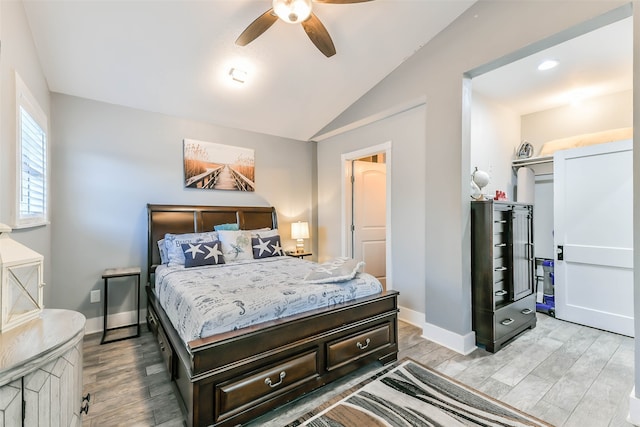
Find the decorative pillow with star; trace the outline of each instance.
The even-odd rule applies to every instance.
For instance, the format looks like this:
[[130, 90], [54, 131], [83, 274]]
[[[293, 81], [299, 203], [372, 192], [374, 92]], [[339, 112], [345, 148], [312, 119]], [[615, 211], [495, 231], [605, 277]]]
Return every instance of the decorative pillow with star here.
[[360, 270], [364, 268], [365, 264], [364, 261], [360, 261], [349, 258], [341, 257], [319, 265], [305, 276], [304, 281], [307, 283], [332, 283], [345, 281], [353, 279]]
[[222, 246], [220, 241], [212, 241], [214, 242], [192, 243], [181, 244], [185, 259], [185, 268], [212, 265], [224, 264], [225, 262], [221, 247]]
[[252, 237], [253, 258], [256, 259], [265, 258], [275, 256], [285, 256], [284, 252], [281, 246], [281, 240], [279, 235], [269, 237]]
[[197, 233], [175, 234], [167, 233], [164, 238], [167, 254], [167, 259], [169, 266], [185, 265], [185, 259], [181, 244], [192, 243], [207, 243], [219, 240], [217, 232], [204, 232], [202, 233]]

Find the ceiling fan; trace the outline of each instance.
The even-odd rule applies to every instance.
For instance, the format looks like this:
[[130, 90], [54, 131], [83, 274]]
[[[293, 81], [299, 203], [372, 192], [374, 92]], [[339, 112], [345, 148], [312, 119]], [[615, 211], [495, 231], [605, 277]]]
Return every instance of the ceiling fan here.
[[[312, 0], [272, 0], [272, 8], [260, 16], [249, 25], [236, 40], [237, 45], [244, 46], [256, 39], [274, 24], [278, 18], [288, 23], [294, 24], [301, 23], [307, 35], [318, 49], [327, 57], [333, 56], [336, 52], [333, 42], [328, 32], [322, 23], [312, 11]], [[371, 0], [313, 0], [318, 3], [343, 4], [366, 2]]]

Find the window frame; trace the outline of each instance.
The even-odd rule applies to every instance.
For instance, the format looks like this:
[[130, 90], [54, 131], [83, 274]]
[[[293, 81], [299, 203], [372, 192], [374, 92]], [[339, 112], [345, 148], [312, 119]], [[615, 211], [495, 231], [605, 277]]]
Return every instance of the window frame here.
[[[16, 175], [15, 212], [13, 224], [13, 228], [17, 229], [42, 226], [49, 224], [49, 171], [50, 166], [49, 155], [49, 140], [48, 117], [17, 72], [15, 74], [16, 98]], [[26, 112], [44, 134], [43, 161], [43, 212], [30, 215], [22, 215], [22, 184], [23, 164], [22, 159], [23, 147], [22, 134], [23, 126], [22, 111]]]

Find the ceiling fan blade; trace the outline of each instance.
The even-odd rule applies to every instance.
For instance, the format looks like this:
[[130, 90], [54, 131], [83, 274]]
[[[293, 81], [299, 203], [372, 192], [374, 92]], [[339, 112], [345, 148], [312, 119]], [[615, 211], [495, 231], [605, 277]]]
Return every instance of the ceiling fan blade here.
[[273, 25], [278, 18], [273, 12], [273, 9], [269, 9], [269, 10], [260, 16], [249, 25], [240, 35], [235, 42], [237, 45], [244, 46], [253, 41], [262, 34]]
[[342, 4], [347, 4], [365, 2], [374, 1], [372, 0], [312, 0], [318, 3]]
[[302, 22], [303, 27], [308, 36], [317, 48], [327, 57], [335, 55], [336, 51], [332, 40], [328, 32], [316, 15], [312, 13], [307, 20]]

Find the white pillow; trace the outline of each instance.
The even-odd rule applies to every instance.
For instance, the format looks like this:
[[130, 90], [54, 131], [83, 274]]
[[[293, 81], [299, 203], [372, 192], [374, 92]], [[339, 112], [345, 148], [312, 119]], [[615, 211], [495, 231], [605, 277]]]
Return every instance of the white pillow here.
[[161, 264], [168, 264], [168, 256], [164, 238], [157, 242], [160, 257], [161, 261]]
[[253, 260], [253, 250], [251, 242], [251, 232], [246, 230], [233, 231], [231, 230], [222, 230], [217, 232], [220, 241], [222, 245], [222, 251], [226, 263], [242, 260]]
[[317, 267], [306, 275], [304, 279], [305, 283], [332, 283], [345, 281], [353, 279], [360, 270], [364, 268], [365, 264], [364, 261], [359, 261], [349, 258], [345, 258], [341, 257], [322, 264]]
[[202, 233], [195, 233], [175, 234], [167, 233], [164, 240], [167, 253], [168, 263], [170, 266], [183, 265], [185, 264], [185, 259], [182, 247], [182, 244], [187, 243], [206, 243], [218, 240], [217, 232], [204, 232]]

